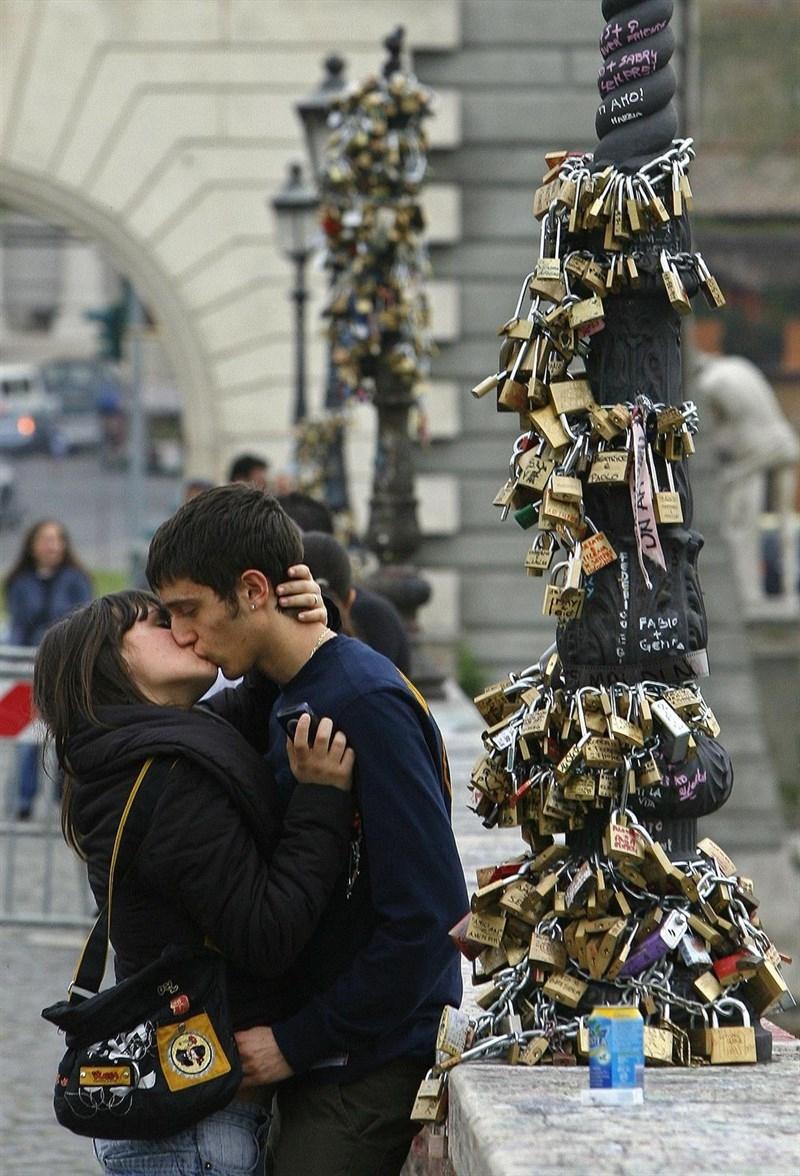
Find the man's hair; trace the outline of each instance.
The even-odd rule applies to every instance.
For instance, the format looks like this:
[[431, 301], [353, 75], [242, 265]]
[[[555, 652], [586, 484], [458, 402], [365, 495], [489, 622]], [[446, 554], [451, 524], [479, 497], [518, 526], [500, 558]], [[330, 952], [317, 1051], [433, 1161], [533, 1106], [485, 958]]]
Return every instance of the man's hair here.
[[323, 532], [332, 535], [334, 531], [333, 516], [328, 506], [323, 502], [299, 491], [292, 491], [278, 497], [278, 501], [289, 516], [304, 532], [309, 531]]
[[157, 529], [150, 544], [146, 572], [148, 582], [156, 590], [184, 578], [209, 587], [223, 600], [234, 604], [240, 576], [249, 568], [262, 572], [274, 586], [286, 579], [288, 566], [302, 562], [303, 546], [300, 532], [275, 498], [257, 489], [238, 482], [208, 490], [185, 503]]
[[352, 567], [347, 550], [331, 535], [316, 531], [310, 531], [303, 534], [304, 561], [309, 567], [314, 578], [323, 589], [329, 589], [339, 603], [345, 605], [352, 585]]
[[267, 460], [252, 454], [245, 453], [238, 456], [234, 459], [230, 467], [228, 477], [228, 482], [246, 482], [250, 481], [255, 470], [262, 469], [266, 471], [269, 467]]

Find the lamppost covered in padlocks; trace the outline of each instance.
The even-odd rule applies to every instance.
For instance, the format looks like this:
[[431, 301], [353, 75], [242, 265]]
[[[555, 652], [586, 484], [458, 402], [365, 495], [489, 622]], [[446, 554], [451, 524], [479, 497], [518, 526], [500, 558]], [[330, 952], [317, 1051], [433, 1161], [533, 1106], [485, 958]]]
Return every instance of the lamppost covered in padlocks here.
[[[503, 519], [512, 519], [532, 537], [521, 562], [530, 576], [548, 577], [543, 610], [556, 621], [555, 642], [537, 661], [487, 688], [474, 700], [486, 722], [484, 750], [471, 776], [475, 810], [485, 826], [519, 827], [528, 850], [519, 858], [479, 871], [470, 914], [451, 934], [473, 964], [475, 982], [490, 982], [478, 998], [481, 1018], [445, 1009], [435, 1080], [464, 1058], [499, 1055], [512, 1062], [571, 1061], [588, 1055], [585, 1017], [598, 1005], [637, 1005], [645, 1020], [645, 1060], [650, 1064], [755, 1062], [771, 1056], [771, 1038], [758, 1020], [786, 997], [780, 954], [762, 927], [754, 887], [713, 839], [697, 839], [696, 821], [724, 805], [733, 786], [733, 767], [697, 681], [708, 673], [706, 616], [697, 568], [703, 537], [693, 529], [689, 465], [699, 424], [696, 406], [682, 398], [680, 322], [698, 291], [717, 308], [725, 299], [690, 237], [692, 140], [675, 136], [672, 0], [604, 0], [595, 153], [557, 151], [545, 156], [545, 174], [533, 200], [540, 254], [505, 325], [497, 370], [472, 389], [476, 398], [494, 394], [498, 411], [519, 415], [507, 478], [494, 499]], [[416, 1110], [436, 1121], [433, 1089]]]
[[419, 196], [427, 168], [427, 140], [423, 124], [431, 112], [432, 95], [402, 68], [403, 30], [399, 28], [384, 41], [388, 56], [380, 76], [369, 76], [332, 104], [325, 158], [321, 171], [322, 223], [327, 243], [327, 264], [334, 277], [325, 311], [329, 325], [333, 379], [343, 399], [371, 400], [377, 412], [378, 430], [366, 543], [381, 564], [369, 585], [394, 601], [412, 632], [412, 678], [431, 695], [441, 679], [425, 662], [414, 639], [414, 613], [430, 596], [430, 587], [409, 564], [420, 544], [409, 419], [415, 403], [414, 388], [427, 371], [430, 348], [425, 282], [430, 268], [423, 236], [425, 222]]

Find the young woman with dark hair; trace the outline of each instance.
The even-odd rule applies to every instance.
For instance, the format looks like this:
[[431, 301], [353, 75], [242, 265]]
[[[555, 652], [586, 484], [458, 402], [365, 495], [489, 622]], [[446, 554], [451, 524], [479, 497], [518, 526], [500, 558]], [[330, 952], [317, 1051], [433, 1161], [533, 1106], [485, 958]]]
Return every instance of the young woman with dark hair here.
[[[115, 882], [111, 935], [117, 980], [133, 975], [170, 945], [213, 943], [228, 960], [229, 993], [234, 1026], [238, 1030], [280, 1015], [286, 996], [278, 979], [306, 944], [345, 865], [352, 817], [351, 789], [353, 758], [344, 738], [324, 717], [310, 747], [308, 719], [302, 719], [287, 750], [300, 783], [281, 826], [274, 805], [273, 780], [265, 759], [226, 720], [195, 704], [215, 678], [217, 667], [171, 637], [169, 617], [153, 594], [130, 590], [98, 599], [50, 628], [40, 643], [34, 674], [34, 696], [65, 775], [62, 822], [66, 839], [86, 860], [90, 885], [99, 905], [105, 904], [113, 839], [133, 784], [144, 762], [154, 756], [148, 775], [157, 777], [157, 800], [144, 838], [127, 873]], [[96, 1154], [106, 1172], [167, 1173], [262, 1171], [271, 1091], [255, 1087], [193, 1129], [156, 1141], [95, 1141]], [[250, 709], [270, 706], [277, 690], [264, 679], [239, 692], [226, 713], [248, 725]], [[317, 584], [294, 580], [294, 593], [319, 591]], [[306, 617], [318, 621], [324, 610], [314, 609]]]
[[[91, 600], [93, 593], [91, 578], [75, 556], [68, 533], [59, 521], [50, 518], [40, 520], [31, 526], [24, 537], [18, 557], [2, 582], [9, 616], [8, 643], [19, 646], [37, 646], [47, 628], [75, 608]], [[17, 775], [17, 820], [29, 820], [38, 788], [41, 747], [35, 742], [18, 746], [16, 759]]]

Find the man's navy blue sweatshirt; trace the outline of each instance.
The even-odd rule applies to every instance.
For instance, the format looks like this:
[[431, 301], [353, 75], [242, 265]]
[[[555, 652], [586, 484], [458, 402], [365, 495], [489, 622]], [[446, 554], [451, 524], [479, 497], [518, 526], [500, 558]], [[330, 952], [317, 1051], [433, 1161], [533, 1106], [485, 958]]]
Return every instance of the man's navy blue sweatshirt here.
[[297, 1012], [271, 1026], [280, 1050], [298, 1075], [313, 1069], [345, 1082], [401, 1056], [432, 1056], [442, 1006], [460, 1004], [462, 989], [459, 956], [447, 932], [469, 909], [466, 889], [450, 821], [450, 782], [446, 754], [440, 733], [422, 697], [388, 660], [359, 641], [341, 635], [325, 643], [282, 690], [271, 712], [268, 756], [284, 804], [294, 785], [285, 751], [286, 739], [275, 718], [278, 710], [306, 701], [317, 716], [329, 716], [345, 734], [356, 755], [355, 798], [362, 829], [360, 873], [348, 899], [346, 877], [342, 876], [319, 926], [288, 980]]

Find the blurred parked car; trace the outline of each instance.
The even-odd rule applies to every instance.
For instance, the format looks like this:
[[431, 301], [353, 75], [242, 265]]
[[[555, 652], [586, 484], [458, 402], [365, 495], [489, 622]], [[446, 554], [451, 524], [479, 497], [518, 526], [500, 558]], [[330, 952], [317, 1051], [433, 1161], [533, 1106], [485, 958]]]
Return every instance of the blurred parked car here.
[[60, 436], [57, 421], [59, 405], [57, 399], [47, 391], [39, 367], [31, 363], [0, 364], [0, 451], [12, 453], [43, 452], [58, 454], [64, 451], [64, 443]]
[[42, 377], [48, 392], [56, 398], [58, 405], [56, 428], [68, 451], [73, 451], [102, 448], [110, 453], [123, 450], [125, 435], [125, 389], [114, 371], [98, 359], [64, 358], [42, 364]]

